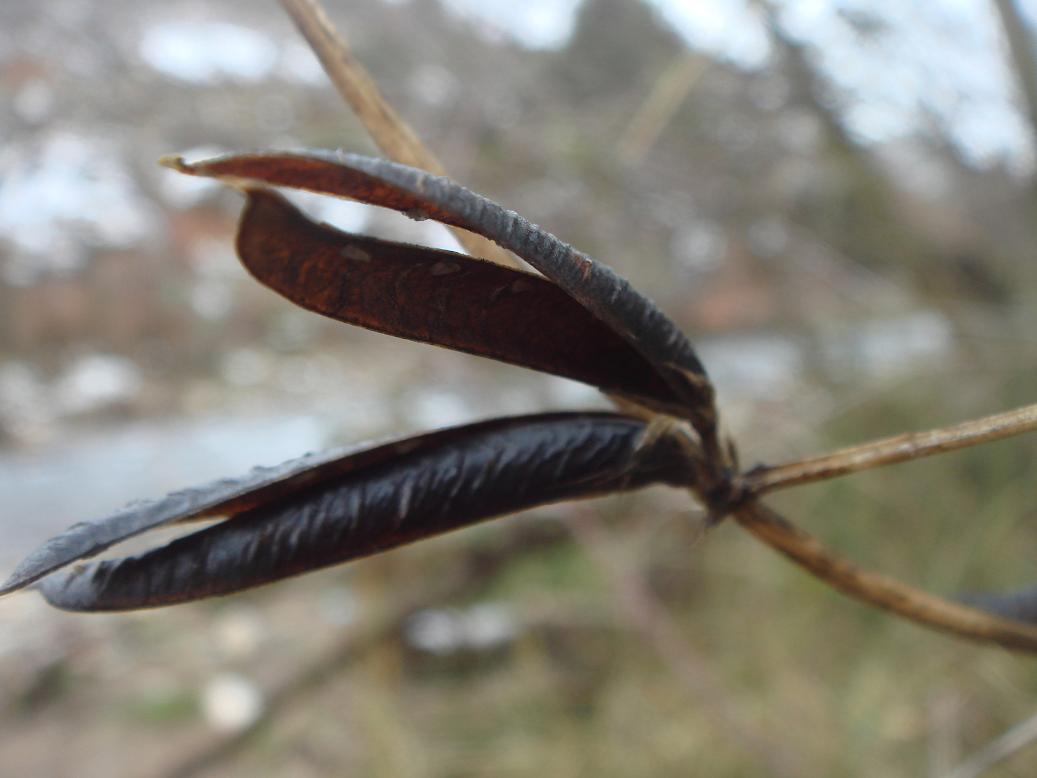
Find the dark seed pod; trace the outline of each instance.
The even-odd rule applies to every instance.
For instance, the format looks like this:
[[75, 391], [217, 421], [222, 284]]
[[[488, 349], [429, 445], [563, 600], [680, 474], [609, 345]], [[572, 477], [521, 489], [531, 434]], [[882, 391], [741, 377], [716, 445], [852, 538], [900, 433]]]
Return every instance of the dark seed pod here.
[[625, 279], [515, 213], [443, 177], [381, 159], [316, 150], [304, 153], [271, 152], [233, 155], [190, 164], [178, 158], [165, 161], [180, 172], [220, 178], [239, 186], [259, 183], [296, 188], [350, 198], [400, 211], [414, 218], [429, 218], [483, 235], [527, 261], [640, 352], [681, 401], [683, 414], [712, 439], [716, 423], [712, 386], [703, 367], [683, 333], [651, 301], [633, 289]]
[[353, 235], [313, 222], [272, 190], [249, 190], [236, 244], [243, 264], [256, 279], [301, 307], [335, 319], [393, 335], [450, 348], [578, 380], [672, 414], [680, 413], [680, 399], [638, 351], [546, 278], [459, 254]]
[[[225, 521], [136, 556], [95, 562], [50, 575], [37, 585], [51, 605], [72, 610], [117, 610], [159, 606], [227, 594], [308, 571], [362, 557], [536, 505], [641, 487], [655, 482], [688, 486], [690, 475], [682, 449], [669, 437], [645, 438], [643, 421], [615, 414], [546, 414], [485, 422], [391, 444], [335, 461], [333, 479], [317, 478], [315, 483], [301, 483], [297, 474], [286, 479], [296, 487], [269, 491], [255, 505]], [[198, 510], [189, 509], [171, 520], [197, 517]], [[236, 504], [247, 504], [248, 492]]]

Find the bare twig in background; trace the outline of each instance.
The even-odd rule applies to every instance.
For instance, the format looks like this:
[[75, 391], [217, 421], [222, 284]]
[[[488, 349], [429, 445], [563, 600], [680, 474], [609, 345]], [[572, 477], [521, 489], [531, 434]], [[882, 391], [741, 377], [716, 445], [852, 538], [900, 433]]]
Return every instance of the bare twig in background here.
[[985, 746], [943, 778], [978, 778], [997, 764], [1007, 759], [1037, 741], [1037, 714], [1033, 714]]
[[623, 162], [629, 165], [637, 164], [651, 148], [684, 102], [691, 90], [709, 68], [710, 60], [689, 50], [684, 52], [662, 73], [630, 122], [619, 144], [618, 155]]
[[664, 609], [659, 604], [638, 572], [617, 562], [599, 520], [588, 510], [579, 510], [570, 525], [575, 536], [613, 585], [625, 617], [636, 630], [644, 636], [678, 681], [691, 692], [704, 715], [713, 721], [714, 727], [737, 747], [751, 753], [760, 767], [765, 768], [768, 775], [792, 776], [801, 774], [796, 760], [783, 742], [757, 731], [732, 701], [730, 695], [711, 669], [709, 664], [684, 637]]
[[338, 673], [378, 648], [399, 639], [409, 617], [418, 611], [435, 606], [488, 583], [514, 561], [568, 542], [572, 536], [556, 523], [536, 523], [516, 526], [501, 542], [470, 549], [462, 559], [444, 568], [445, 578], [421, 596], [394, 609], [392, 613], [355, 632], [351, 631], [267, 695], [267, 703], [261, 715], [244, 729], [219, 737], [173, 766], [160, 771], [163, 778], [188, 778], [214, 769], [248, 747], [258, 735], [292, 708], [302, 703], [326, 684]]
[[825, 548], [816, 538], [788, 521], [776, 512], [756, 501], [734, 511], [733, 516], [739, 524], [763, 542], [780, 552], [827, 584], [849, 596], [923, 625], [973, 640], [994, 643], [1010, 649], [1037, 652], [1037, 626], [992, 615], [986, 612], [938, 597], [885, 576], [864, 569]]
[[1034, 151], [1037, 152], [1037, 43], [1034, 39], [1033, 32], [1029, 29], [1021, 8], [1017, 0], [993, 0], [1007, 43], [1022, 98], [1022, 103], [1029, 120], [1031, 138]]
[[[312, 48], [330, 79], [342, 97], [352, 108], [376, 144], [390, 159], [440, 175], [446, 174], [442, 164], [384, 98], [371, 75], [353, 55], [342, 37], [337, 33], [318, 0], [280, 0], [281, 4]], [[509, 253], [487, 239], [458, 228], [451, 228], [459, 242], [472, 255], [513, 267], [519, 266]]]
[[773, 466], [768, 466], [749, 472], [745, 478], [747, 488], [757, 495], [811, 482], [820, 481], [891, 464], [904, 462], [958, 449], [981, 444], [1037, 430], [1037, 404], [1020, 408], [941, 428], [920, 432], [907, 433], [835, 451], [828, 454]]

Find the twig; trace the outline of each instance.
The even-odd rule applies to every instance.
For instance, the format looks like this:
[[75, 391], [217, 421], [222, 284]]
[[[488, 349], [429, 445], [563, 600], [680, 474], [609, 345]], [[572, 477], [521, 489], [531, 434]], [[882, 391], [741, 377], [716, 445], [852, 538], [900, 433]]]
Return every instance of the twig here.
[[827, 584], [854, 598], [923, 625], [969, 639], [997, 644], [1010, 649], [1037, 652], [1037, 627], [1023, 622], [998, 617], [980, 610], [944, 599], [882, 575], [862, 569], [852, 562], [828, 550], [814, 537], [763, 504], [753, 501], [736, 510], [732, 515], [739, 524], [760, 540], [783, 554]]
[[1028, 432], [1037, 430], [1037, 403], [1017, 409], [929, 431], [908, 433], [843, 449], [824, 455], [756, 469], [746, 474], [745, 485], [748, 491], [757, 495], [815, 481], [825, 480], [860, 471], [907, 461], [993, 441]]
[[695, 84], [709, 68], [711, 61], [696, 52], [685, 51], [662, 73], [630, 122], [619, 143], [618, 156], [625, 164], [634, 165], [640, 162], [673, 118]]
[[[378, 147], [392, 160], [428, 171], [437, 175], [445, 175], [444, 167], [382, 95], [374, 79], [352, 53], [342, 37], [338, 34], [318, 0], [279, 0], [282, 6], [310, 45], [339, 94], [351, 107]], [[472, 255], [517, 268], [517, 263], [509, 253], [487, 239], [458, 228], [451, 228], [461, 245]]]
[[982, 748], [944, 777], [947, 778], [978, 778], [995, 765], [1007, 759], [1028, 746], [1032, 745], [1037, 738], [1037, 712], [1016, 725]]

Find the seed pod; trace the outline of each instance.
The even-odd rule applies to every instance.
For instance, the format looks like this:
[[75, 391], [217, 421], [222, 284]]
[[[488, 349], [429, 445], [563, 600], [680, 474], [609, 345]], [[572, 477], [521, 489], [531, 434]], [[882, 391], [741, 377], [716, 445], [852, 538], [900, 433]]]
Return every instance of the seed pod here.
[[683, 415], [691, 420], [703, 435], [712, 439], [715, 432], [714, 390], [690, 343], [676, 325], [650, 300], [632, 288], [624, 278], [515, 213], [447, 179], [389, 161], [347, 153], [313, 150], [302, 153], [272, 152], [232, 155], [190, 164], [177, 157], [164, 160], [167, 165], [187, 174], [215, 177], [242, 188], [262, 184], [290, 187], [345, 197], [398, 210], [414, 218], [431, 219], [483, 235], [527, 261], [630, 344], [644, 357], [680, 400]]
[[197, 490], [119, 514], [88, 532], [80, 525], [36, 555], [35, 566], [21, 566], [23, 583], [55, 563], [55, 548], [66, 565], [75, 545], [93, 551], [100, 538], [113, 543], [113, 524], [122, 529], [119, 540], [163, 523], [196, 518], [220, 510], [241, 510], [225, 521], [136, 556], [94, 562], [52, 574], [36, 585], [53, 606], [75, 610], [117, 610], [159, 606], [226, 594], [326, 566], [355, 559], [537, 505], [663, 483], [688, 486], [691, 476], [683, 451], [670, 437], [645, 437], [643, 421], [615, 414], [564, 413], [517, 417], [459, 427], [358, 452], [302, 469], [296, 466], [272, 470], [270, 477], [218, 482], [209, 490]]

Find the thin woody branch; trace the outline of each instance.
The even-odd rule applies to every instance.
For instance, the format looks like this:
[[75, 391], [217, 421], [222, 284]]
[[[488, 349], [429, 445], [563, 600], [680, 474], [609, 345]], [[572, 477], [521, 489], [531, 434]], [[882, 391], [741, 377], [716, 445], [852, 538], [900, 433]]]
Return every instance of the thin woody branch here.
[[777, 465], [758, 468], [744, 475], [744, 484], [748, 492], [758, 495], [807, 483], [825, 480], [886, 465], [899, 463], [989, 442], [1037, 430], [1037, 403], [1013, 410], [928, 431], [908, 433], [843, 449], [827, 454]]
[[732, 518], [761, 541], [778, 551], [825, 583], [853, 598], [893, 613], [922, 625], [972, 640], [996, 644], [1012, 650], [1037, 652], [1037, 626], [996, 616], [925, 592], [882, 575], [862, 569], [852, 562], [825, 548], [819, 540], [761, 503], [751, 502], [735, 511]]
[[[340, 95], [353, 110], [378, 147], [392, 160], [439, 175], [446, 174], [443, 165], [382, 95], [374, 79], [354, 55], [331, 23], [318, 0], [279, 0], [282, 6], [311, 47]], [[518, 266], [508, 252], [482, 237], [454, 227], [453, 233], [468, 253], [510, 267]]]

